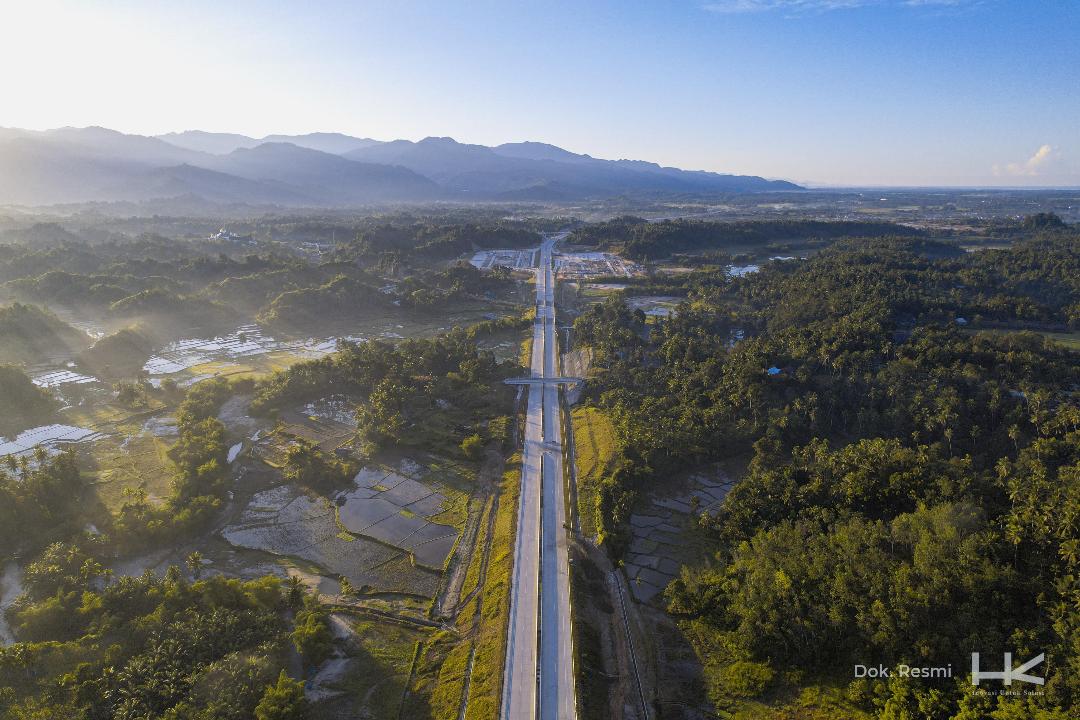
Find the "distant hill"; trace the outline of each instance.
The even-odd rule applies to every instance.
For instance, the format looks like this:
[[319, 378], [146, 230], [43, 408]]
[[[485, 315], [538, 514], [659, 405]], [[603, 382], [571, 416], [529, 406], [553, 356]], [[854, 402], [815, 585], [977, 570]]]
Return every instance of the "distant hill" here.
[[0, 233], [0, 242], [15, 243], [22, 243], [29, 246], [40, 247], [60, 245], [64, 243], [79, 242], [82, 238], [59, 224], [52, 222], [36, 223], [24, 228], [11, 229]]
[[195, 130], [155, 136], [159, 139], [181, 148], [214, 154], [227, 154], [238, 149], [249, 149], [268, 142], [287, 143], [306, 148], [334, 154], [341, 154], [380, 143], [380, 141], [364, 138], [359, 138], [343, 134], [321, 132], [298, 135], [273, 134], [259, 139], [243, 135], [230, 133], [214, 133]]
[[7, 306], [0, 306], [0, 364], [31, 365], [44, 362], [53, 358], [71, 355], [90, 344], [90, 338], [84, 333], [68, 325], [51, 313], [33, 305], [15, 303]]
[[285, 143], [262, 143], [221, 155], [177, 147], [159, 139], [126, 135], [96, 128], [64, 130], [14, 135], [5, 141], [0, 137], [0, 204], [39, 205], [92, 202], [135, 202], [166, 198], [201, 198], [211, 203], [292, 206], [344, 206], [387, 201], [437, 199], [442, 193], [435, 183], [404, 168], [381, 166], [347, 160], [341, 156]]
[[155, 342], [145, 326], [138, 325], [122, 329], [95, 342], [92, 346], [81, 353], [78, 359], [80, 366], [85, 367], [99, 377], [111, 378], [132, 376], [136, 375], [151, 355]]
[[336, 133], [273, 135], [258, 139], [242, 135], [193, 130], [154, 137], [125, 134], [99, 127], [34, 131], [0, 128], [0, 204], [29, 205], [104, 203], [188, 206], [350, 207], [373, 203], [442, 200], [532, 201], [551, 202], [620, 196], [694, 195], [799, 190], [799, 185], [757, 177], [682, 170], [637, 160], [602, 160], [539, 142], [509, 143], [496, 147], [459, 143], [447, 137], [430, 137], [418, 142], [403, 140], [384, 142]]
[[270, 135], [263, 138], [261, 142], [282, 142], [327, 153], [342, 154], [355, 150], [380, 144], [380, 141], [364, 138], [359, 138], [338, 133], [329, 133], [320, 132], [301, 135]]
[[254, 148], [237, 150], [209, 161], [208, 165], [231, 175], [255, 180], [276, 182], [288, 187], [300, 189], [317, 204], [351, 204], [385, 200], [424, 200], [437, 198], [442, 192], [434, 182], [406, 168], [348, 160], [344, 157], [297, 146], [289, 143], [264, 143]]
[[168, 133], [156, 137], [161, 140], [178, 147], [211, 154], [226, 154], [238, 149], [255, 147], [260, 144], [260, 140], [240, 134], [228, 133], [216, 133], [197, 130], [188, 130], [188, 131]]
[[56, 404], [49, 392], [37, 387], [23, 371], [16, 367], [0, 365], [0, 422], [0, 436], [13, 437], [23, 430], [49, 421], [55, 412]]

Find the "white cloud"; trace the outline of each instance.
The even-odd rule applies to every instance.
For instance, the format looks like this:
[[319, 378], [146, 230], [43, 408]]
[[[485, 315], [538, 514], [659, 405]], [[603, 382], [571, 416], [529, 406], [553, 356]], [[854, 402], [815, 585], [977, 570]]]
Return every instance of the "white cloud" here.
[[785, 11], [789, 13], [810, 12], [822, 12], [857, 8], [880, 5], [896, 5], [913, 7], [932, 6], [958, 6], [977, 2], [977, 0], [712, 0], [704, 4], [704, 9], [713, 12], [727, 14], [754, 13], [772, 11]]
[[1042, 144], [1031, 157], [1020, 163], [1009, 163], [1004, 166], [994, 165], [993, 170], [995, 176], [1035, 176], [1040, 174], [1040, 169], [1055, 157], [1054, 148], [1048, 144]]

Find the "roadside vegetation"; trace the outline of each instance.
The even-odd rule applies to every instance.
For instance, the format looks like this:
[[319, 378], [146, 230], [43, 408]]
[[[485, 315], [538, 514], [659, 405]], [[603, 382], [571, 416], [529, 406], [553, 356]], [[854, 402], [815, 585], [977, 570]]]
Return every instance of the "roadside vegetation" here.
[[[482, 720], [496, 716], [501, 703], [503, 670], [505, 658], [510, 606], [510, 596], [521, 467], [520, 454], [515, 454], [508, 462], [503, 475], [501, 491], [491, 540], [489, 562], [484, 584], [478, 596], [482, 598], [483, 605], [478, 624], [473, 628], [474, 658], [466, 720]], [[461, 616], [469, 617], [467, 606]]]

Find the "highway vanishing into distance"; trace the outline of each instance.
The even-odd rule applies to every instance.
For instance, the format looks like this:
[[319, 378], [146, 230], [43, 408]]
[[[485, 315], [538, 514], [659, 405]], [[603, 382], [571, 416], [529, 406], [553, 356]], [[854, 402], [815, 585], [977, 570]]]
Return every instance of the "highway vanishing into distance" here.
[[577, 718], [570, 607], [567, 511], [565, 502], [559, 393], [560, 376], [557, 328], [555, 324], [553, 246], [566, 235], [547, 236], [541, 246], [536, 271], [536, 318], [534, 324], [518, 518], [501, 716], [506, 720], [563, 720]]

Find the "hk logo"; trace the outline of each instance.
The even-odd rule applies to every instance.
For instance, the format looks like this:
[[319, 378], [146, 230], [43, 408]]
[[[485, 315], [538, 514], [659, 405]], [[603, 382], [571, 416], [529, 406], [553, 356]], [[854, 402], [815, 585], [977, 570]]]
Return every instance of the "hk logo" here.
[[1026, 674], [1028, 670], [1042, 663], [1044, 659], [1043, 652], [1016, 668], [1012, 668], [1012, 656], [1011, 652], [1005, 652], [1003, 662], [1004, 670], [998, 672], [980, 671], [980, 658], [979, 653], [971, 653], [971, 672], [973, 685], [979, 686], [981, 680], [1001, 679], [1005, 685], [1011, 685], [1014, 680], [1041, 685], [1045, 684], [1045, 678]]

